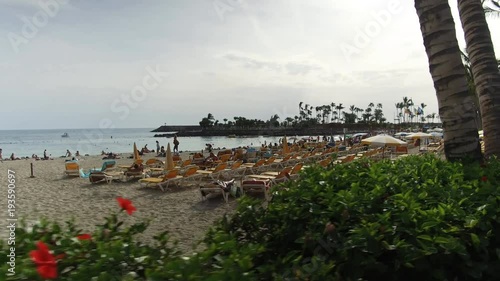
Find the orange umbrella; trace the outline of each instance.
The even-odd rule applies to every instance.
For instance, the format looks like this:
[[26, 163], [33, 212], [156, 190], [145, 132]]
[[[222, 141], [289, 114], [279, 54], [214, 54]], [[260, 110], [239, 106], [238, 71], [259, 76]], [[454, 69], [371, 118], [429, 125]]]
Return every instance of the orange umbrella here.
[[286, 137], [285, 135], [283, 138], [283, 154], [285, 155], [289, 153], [289, 149]]
[[139, 154], [139, 150], [138, 152], [136, 144], [134, 141], [134, 147], [133, 145], [134, 151], [133, 153], [134, 157], [134, 163], [140, 164], [141, 162], [142, 164], [142, 160]]
[[174, 164], [173, 157], [170, 146], [170, 143], [167, 144], [166, 156], [165, 165], [165, 169], [169, 171], [174, 169], [175, 165]]

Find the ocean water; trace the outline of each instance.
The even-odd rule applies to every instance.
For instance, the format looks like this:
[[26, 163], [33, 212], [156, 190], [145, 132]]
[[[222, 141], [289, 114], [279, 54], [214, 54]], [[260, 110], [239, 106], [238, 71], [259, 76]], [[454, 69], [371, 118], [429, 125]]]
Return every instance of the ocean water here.
[[[65, 129], [43, 130], [0, 130], [0, 148], [3, 148], [2, 157], [7, 159], [13, 152], [16, 157], [26, 157], [35, 154], [41, 157], [45, 148], [51, 157], [59, 157], [65, 155], [67, 148], [74, 154], [78, 150], [81, 154], [100, 155], [101, 151], [117, 153], [132, 153], [133, 149], [133, 144], [135, 141], [139, 150], [146, 145], [150, 149], [156, 150], [156, 139], [166, 148], [168, 141], [173, 149], [173, 138], [157, 138], [153, 137], [155, 133], [149, 132], [155, 128], [132, 128], [128, 129]], [[242, 146], [260, 146], [265, 142], [277, 143], [280, 137], [239, 137], [235, 138], [221, 137], [185, 137], [179, 136], [179, 150], [186, 150], [195, 151], [203, 149], [207, 143], [213, 144], [214, 148], [221, 147], [232, 148]], [[61, 136], [65, 133], [68, 133], [69, 137], [65, 138]]]

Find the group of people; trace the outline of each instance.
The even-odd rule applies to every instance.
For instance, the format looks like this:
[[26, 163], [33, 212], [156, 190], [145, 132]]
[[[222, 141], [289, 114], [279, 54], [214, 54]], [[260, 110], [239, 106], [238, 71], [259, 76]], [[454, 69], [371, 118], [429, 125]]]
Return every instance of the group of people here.
[[[31, 158], [37, 160], [47, 160], [51, 159], [47, 153], [47, 152], [46, 148], [43, 153], [43, 158], [42, 158], [35, 154], [32, 154]], [[29, 159], [29, 156], [24, 157], [20, 158], [15, 155], [15, 153], [12, 153], [8, 159], [13, 160]], [[2, 156], [3, 151], [0, 147], [0, 160], [3, 160], [3, 154]]]
[[[156, 148], [157, 156], [160, 157], [165, 157], [166, 155], [165, 147], [160, 145], [159, 141], [157, 139], [156, 144]], [[173, 145], [173, 152], [176, 154], [180, 153], [179, 152], [179, 141], [176, 135], [174, 135]]]

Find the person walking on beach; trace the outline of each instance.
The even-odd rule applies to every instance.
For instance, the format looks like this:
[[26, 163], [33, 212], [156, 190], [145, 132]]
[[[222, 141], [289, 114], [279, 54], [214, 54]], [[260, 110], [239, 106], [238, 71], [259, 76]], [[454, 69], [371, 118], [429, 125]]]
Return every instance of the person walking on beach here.
[[174, 146], [173, 151], [174, 153], [178, 153], [179, 151], [178, 147], [179, 143], [178, 138], [177, 140], [177, 135], [174, 135], [174, 139], [173, 142]]
[[158, 140], [156, 140], [156, 147], [157, 157], [160, 153], [160, 145]]
[[2, 154], [2, 150], [0, 147], [0, 160], [3, 160]]

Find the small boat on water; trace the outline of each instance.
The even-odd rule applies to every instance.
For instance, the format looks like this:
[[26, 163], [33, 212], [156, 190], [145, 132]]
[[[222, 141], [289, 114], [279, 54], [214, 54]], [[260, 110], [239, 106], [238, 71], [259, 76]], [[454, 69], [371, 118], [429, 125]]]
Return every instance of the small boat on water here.
[[66, 131], [65, 133], [61, 135], [61, 137], [66, 138], [70, 137], [69, 136], [69, 135]]
[[236, 138], [236, 135], [235, 134], [231, 134], [226, 137], [230, 138]]

